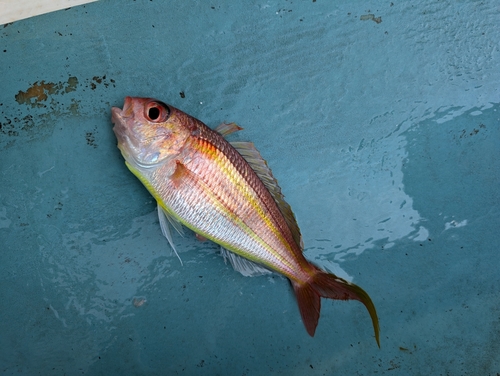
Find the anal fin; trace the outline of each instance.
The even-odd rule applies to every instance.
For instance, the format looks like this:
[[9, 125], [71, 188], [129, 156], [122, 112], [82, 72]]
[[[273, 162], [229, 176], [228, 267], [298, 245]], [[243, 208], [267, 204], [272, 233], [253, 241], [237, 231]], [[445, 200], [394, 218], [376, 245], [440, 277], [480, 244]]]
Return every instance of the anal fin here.
[[248, 277], [252, 277], [261, 275], [272, 274], [272, 271], [262, 266], [240, 256], [222, 247], [221, 248], [221, 254], [223, 257], [225, 262], [229, 261], [233, 268], [244, 276]]
[[198, 241], [203, 242], [207, 241], [208, 239], [201, 235], [197, 233], [195, 233], [195, 237], [196, 237]]

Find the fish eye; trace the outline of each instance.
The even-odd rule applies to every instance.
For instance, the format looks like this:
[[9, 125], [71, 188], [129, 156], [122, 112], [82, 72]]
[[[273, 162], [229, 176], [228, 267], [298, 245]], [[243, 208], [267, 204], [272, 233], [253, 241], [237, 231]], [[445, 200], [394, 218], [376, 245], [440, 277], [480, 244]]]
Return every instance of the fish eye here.
[[146, 105], [145, 110], [145, 116], [147, 120], [154, 122], [164, 122], [168, 118], [170, 114], [170, 110], [168, 106], [164, 103], [159, 101], [152, 101]]

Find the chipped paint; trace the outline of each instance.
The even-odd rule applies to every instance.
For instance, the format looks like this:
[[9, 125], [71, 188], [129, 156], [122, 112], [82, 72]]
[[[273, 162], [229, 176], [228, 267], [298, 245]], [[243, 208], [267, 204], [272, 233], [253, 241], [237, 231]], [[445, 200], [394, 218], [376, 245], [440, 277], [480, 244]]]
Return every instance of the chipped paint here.
[[[80, 97], [82, 93], [89, 89], [97, 93], [101, 89], [117, 86], [115, 80], [104, 75], [78, 80], [77, 76], [70, 76], [65, 80], [54, 82], [47, 80], [37, 80], [26, 89], [19, 90], [14, 96], [14, 100], [0, 104], [2, 110], [0, 114], [0, 135], [8, 136], [9, 138], [0, 139], [0, 148], [11, 148], [20, 137], [26, 137], [31, 140], [51, 134], [57, 119], [66, 116], [85, 116], [95, 114], [97, 109], [106, 111], [109, 107], [109, 103], [97, 103], [95, 108], [82, 107]], [[27, 108], [30, 113], [24, 116]], [[96, 147], [95, 143], [91, 146]]]
[[367, 15], [362, 15], [360, 16], [360, 20], [364, 21], [368, 20], [372, 20], [378, 24], [382, 22], [382, 18], [380, 16], [376, 18], [374, 14], [365, 14]]
[[67, 82], [59, 82], [57, 83], [41, 81], [37, 81], [25, 91], [20, 91], [15, 96], [15, 100], [20, 104], [30, 105], [32, 107], [43, 107], [46, 105], [41, 102], [46, 102], [51, 95], [63, 93], [68, 93], [76, 90], [78, 83], [77, 77], [69, 77]]

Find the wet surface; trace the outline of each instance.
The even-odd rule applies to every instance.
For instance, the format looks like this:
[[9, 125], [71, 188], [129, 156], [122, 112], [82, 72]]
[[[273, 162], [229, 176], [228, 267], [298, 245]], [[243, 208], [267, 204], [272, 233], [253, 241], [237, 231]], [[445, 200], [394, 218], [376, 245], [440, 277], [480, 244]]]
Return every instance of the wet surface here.
[[[154, 2], [107, 2], [94, 3], [0, 27], [0, 71], [3, 81], [0, 96], [0, 332], [0, 373], [7, 374], [310, 374], [472, 374], [495, 375], [500, 372], [499, 262], [500, 94], [498, 14], [495, 1], [470, 4], [419, 2], [337, 6], [317, 1], [300, 3], [282, 1], [240, 4], [181, 2], [174, 7]], [[172, 253], [159, 227], [154, 200], [124, 165], [110, 123], [110, 106], [121, 106], [126, 95], [158, 97], [213, 126], [232, 120], [246, 129], [230, 137], [254, 142], [272, 169], [301, 226], [308, 258], [363, 287], [372, 296], [381, 320], [381, 350], [375, 345], [371, 324], [361, 303], [324, 301], [316, 337], [310, 338], [303, 328], [292, 290], [286, 280], [278, 275], [245, 278], [226, 265], [211, 242], [200, 243], [191, 233], [173, 236], [184, 265]]]

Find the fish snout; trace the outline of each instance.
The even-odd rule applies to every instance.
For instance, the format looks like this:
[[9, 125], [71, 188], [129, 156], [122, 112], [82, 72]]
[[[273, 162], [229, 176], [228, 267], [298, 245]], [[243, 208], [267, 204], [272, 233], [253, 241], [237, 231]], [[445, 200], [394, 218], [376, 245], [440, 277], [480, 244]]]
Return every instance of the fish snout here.
[[112, 107], [111, 110], [111, 119], [112, 123], [116, 125], [121, 117], [122, 111], [120, 108], [116, 107]]
[[132, 117], [134, 112], [133, 99], [133, 98], [129, 96], [125, 97], [124, 101], [123, 110], [118, 107], [112, 107], [111, 111], [112, 115], [112, 121], [115, 125], [119, 122], [123, 122], [123, 119], [126, 119]]

